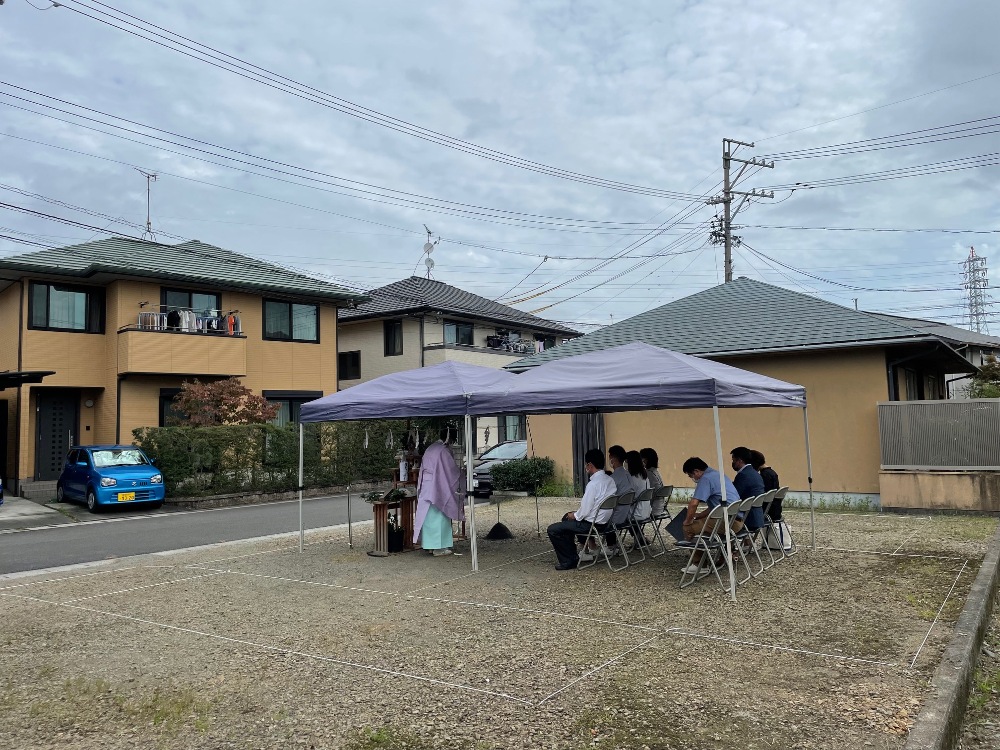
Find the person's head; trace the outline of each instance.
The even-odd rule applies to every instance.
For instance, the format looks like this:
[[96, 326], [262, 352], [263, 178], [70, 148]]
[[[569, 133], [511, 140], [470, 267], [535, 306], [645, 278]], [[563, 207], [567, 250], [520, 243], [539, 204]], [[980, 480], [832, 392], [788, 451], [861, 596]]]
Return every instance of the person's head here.
[[642, 460], [647, 469], [658, 469], [658, 455], [654, 449], [648, 447], [640, 450], [639, 453]]
[[766, 458], [762, 452], [755, 450], [750, 450], [750, 463], [754, 469], [760, 471], [766, 464]]
[[625, 449], [620, 445], [613, 445], [608, 450], [608, 455], [612, 468], [617, 468], [625, 464], [626, 453]]
[[744, 446], [740, 446], [731, 450], [732, 466], [735, 471], [738, 471], [747, 465], [750, 465], [751, 459], [750, 450]]
[[683, 473], [696, 482], [700, 480], [709, 466], [700, 457], [691, 457], [685, 461], [682, 467]]
[[647, 473], [643, 464], [639, 451], [630, 451], [626, 453], [625, 462], [625, 466], [630, 475], [639, 477], [643, 479], [647, 478]]
[[588, 476], [604, 469], [605, 465], [605, 460], [603, 452], [599, 449], [591, 449], [586, 452], [584, 457], [585, 465], [585, 470]]

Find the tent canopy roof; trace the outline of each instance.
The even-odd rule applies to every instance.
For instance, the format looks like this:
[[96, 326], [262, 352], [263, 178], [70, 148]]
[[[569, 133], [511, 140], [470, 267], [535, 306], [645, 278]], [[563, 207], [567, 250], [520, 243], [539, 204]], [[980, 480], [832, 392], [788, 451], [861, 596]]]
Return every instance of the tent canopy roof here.
[[641, 343], [624, 345], [548, 362], [528, 371], [502, 386], [502, 392], [476, 394], [472, 399], [472, 414], [515, 413], [562, 413], [613, 412], [676, 408], [733, 407], [806, 407], [806, 395], [803, 387], [723, 364]]
[[473, 394], [501, 387], [520, 376], [503, 370], [467, 364], [454, 361], [448, 361], [437, 365], [392, 373], [304, 404], [301, 409], [300, 421], [305, 423], [344, 420], [387, 419], [466, 415]]

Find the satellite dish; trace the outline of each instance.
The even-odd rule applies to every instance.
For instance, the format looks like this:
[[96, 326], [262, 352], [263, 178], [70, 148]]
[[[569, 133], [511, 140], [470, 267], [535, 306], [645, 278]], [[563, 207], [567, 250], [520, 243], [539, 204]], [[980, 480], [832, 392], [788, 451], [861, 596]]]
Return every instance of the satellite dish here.
[[434, 247], [434, 245], [430, 242], [426, 242], [423, 247], [423, 251], [429, 255], [433, 251]]
[[431, 269], [435, 266], [435, 262], [432, 258], [428, 257], [427, 257], [424, 262], [425, 262], [425, 266], [429, 269]]

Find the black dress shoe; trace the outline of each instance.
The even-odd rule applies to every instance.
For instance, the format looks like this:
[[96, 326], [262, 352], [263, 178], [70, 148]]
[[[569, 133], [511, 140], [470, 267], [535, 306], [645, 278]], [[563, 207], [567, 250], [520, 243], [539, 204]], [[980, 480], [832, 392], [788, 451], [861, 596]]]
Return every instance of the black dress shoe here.
[[572, 570], [576, 569], [578, 565], [578, 561], [570, 564], [556, 564], [555, 569], [559, 571]]

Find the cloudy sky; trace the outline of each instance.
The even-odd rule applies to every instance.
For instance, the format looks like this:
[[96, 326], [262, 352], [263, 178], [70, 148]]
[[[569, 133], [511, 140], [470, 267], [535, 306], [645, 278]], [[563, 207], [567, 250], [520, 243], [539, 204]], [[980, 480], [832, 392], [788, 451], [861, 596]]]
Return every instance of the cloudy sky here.
[[[152, 224], [161, 242], [194, 238], [367, 289], [423, 272], [424, 224], [436, 238], [434, 278], [577, 327], [585, 332], [723, 282], [722, 249], [709, 242], [709, 223], [718, 209], [699, 198], [719, 190], [723, 137], [756, 143], [737, 156], [774, 158], [774, 169], [748, 168], [739, 190], [776, 188], [774, 200], [754, 200], [737, 216], [744, 245], [734, 252], [735, 273], [862, 308], [963, 323], [962, 263], [972, 246], [996, 266], [999, 162], [1000, 4], [914, 0], [631, 2], [540, 0], [533, 2], [324, 2], [309, 0], [259, 4], [222, 0], [161, 3], [84, 0], [5, 0], [0, 15], [0, 200], [0, 233], [1, 256], [113, 234], [141, 234], [146, 215], [146, 181], [136, 167], [159, 174], [152, 188]], [[11, 205], [80, 222], [84, 228], [11, 209]], [[824, 147], [862, 142], [837, 155]], [[1000, 334], [999, 308], [991, 330]]]

